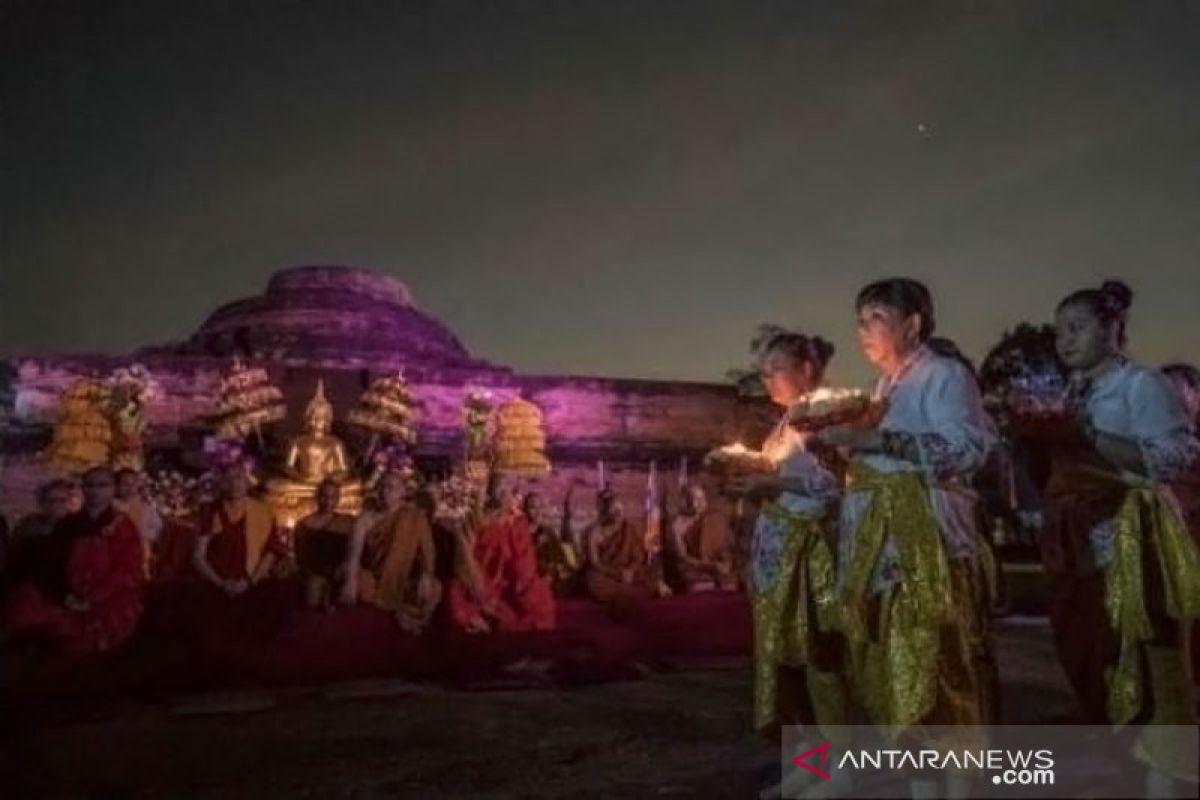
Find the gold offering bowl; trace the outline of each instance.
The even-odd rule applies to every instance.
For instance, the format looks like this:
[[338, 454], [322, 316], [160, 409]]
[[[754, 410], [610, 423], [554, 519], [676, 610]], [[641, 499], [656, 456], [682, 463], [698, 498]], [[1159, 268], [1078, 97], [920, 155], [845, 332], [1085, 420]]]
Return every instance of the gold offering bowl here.
[[717, 448], [709, 452], [704, 459], [704, 465], [706, 469], [727, 476], [733, 476], [759, 474], [770, 471], [771, 467], [765, 456], [761, 452], [747, 448], [739, 442]]
[[788, 412], [789, 424], [800, 430], [813, 431], [839, 425], [852, 425], [858, 427], [873, 427], [878, 424], [886, 410], [886, 401], [871, 399], [866, 393], [856, 389], [838, 389], [820, 388], [811, 393], [790, 408]]

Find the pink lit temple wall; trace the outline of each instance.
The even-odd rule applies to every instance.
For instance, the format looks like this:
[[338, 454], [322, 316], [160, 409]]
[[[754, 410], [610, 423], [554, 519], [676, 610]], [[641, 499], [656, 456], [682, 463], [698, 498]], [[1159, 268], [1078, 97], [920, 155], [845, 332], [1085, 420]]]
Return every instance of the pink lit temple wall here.
[[[338, 420], [333, 431], [354, 445], [356, 434], [340, 423], [372, 378], [403, 369], [421, 406], [416, 454], [454, 462], [461, 458], [463, 442], [463, 400], [472, 387], [488, 390], [497, 405], [519, 395], [541, 408], [553, 474], [542, 482], [555, 504], [569, 482], [579, 477], [593, 483], [595, 463], [604, 460], [614, 486], [631, 507], [640, 507], [649, 462], [656, 461], [666, 483], [674, 484], [674, 472], [685, 455], [694, 469], [709, 448], [734, 441], [759, 442], [773, 421], [770, 407], [740, 399], [730, 385], [521, 374], [472, 357], [439, 322], [413, 308], [408, 290], [392, 278], [351, 268], [307, 267], [277, 273], [263, 296], [224, 305], [184, 344], [154, 347], [128, 357], [52, 355], [9, 358], [8, 419], [0, 443], [4, 458], [0, 480], [0, 506], [10, 513], [30, 507], [34, 488], [48, 476], [36, 454], [48, 443], [62, 390], [77, 377], [106, 375], [118, 367], [138, 363], [149, 369], [159, 392], [146, 410], [149, 427], [146, 438], [150, 449], [178, 448], [184, 435], [215, 409], [217, 387], [234, 354], [267, 370], [272, 382], [284, 391], [289, 418], [267, 429], [277, 447], [297, 430], [318, 378], [322, 379]], [[395, 332], [386, 351], [365, 344], [359, 330], [365, 313], [377, 328]], [[302, 332], [324, 330], [316, 340]]]

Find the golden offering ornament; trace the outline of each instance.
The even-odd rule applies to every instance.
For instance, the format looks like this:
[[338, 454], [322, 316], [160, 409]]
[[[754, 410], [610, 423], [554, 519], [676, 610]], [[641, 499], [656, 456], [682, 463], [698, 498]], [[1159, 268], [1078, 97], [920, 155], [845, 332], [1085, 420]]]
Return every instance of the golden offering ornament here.
[[858, 389], [821, 387], [810, 393], [791, 407], [788, 412], [788, 421], [791, 426], [802, 431], [815, 431], [839, 425], [852, 425], [860, 427], [874, 427], [882, 417], [886, 405], [881, 401], [873, 401], [867, 393]]
[[416, 440], [416, 401], [406, 379], [402, 373], [392, 375], [376, 378], [360, 397], [358, 406], [350, 411], [346, 418], [348, 423], [371, 432], [373, 436], [370, 450], [374, 451], [378, 436], [395, 440], [410, 447]]
[[760, 451], [747, 448], [739, 441], [710, 451], [704, 458], [704, 467], [709, 471], [729, 476], [759, 474], [770, 471], [772, 467], [768, 459]]

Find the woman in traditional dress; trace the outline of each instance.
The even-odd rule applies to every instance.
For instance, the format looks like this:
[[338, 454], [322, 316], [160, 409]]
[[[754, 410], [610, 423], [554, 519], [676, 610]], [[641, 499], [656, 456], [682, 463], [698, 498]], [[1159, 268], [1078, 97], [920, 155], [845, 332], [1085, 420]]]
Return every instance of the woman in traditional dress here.
[[[886, 406], [877, 427], [838, 426], [817, 434], [824, 443], [846, 449], [851, 455], [841, 512], [838, 573], [854, 696], [869, 718], [895, 737], [906, 732], [919, 737], [918, 725], [979, 725], [988, 721], [983, 710], [989, 705], [979, 665], [987, 657], [985, 611], [978, 567], [984, 545], [976, 524], [976, 498], [968, 488], [968, 476], [982, 466], [997, 437], [971, 373], [958, 359], [937, 353], [928, 343], [935, 329], [934, 307], [927, 287], [912, 279], [892, 278], [868, 285], [857, 296], [858, 339], [866, 357], [880, 372], [873, 398]], [[960, 796], [970, 786], [966, 775], [948, 776], [946, 793]], [[914, 781], [914, 792], [929, 790]]]
[[[1183, 405], [1185, 415], [1190, 422], [1194, 433], [1200, 431], [1200, 370], [1191, 364], [1173, 363], [1163, 367], [1163, 372], [1170, 380]], [[1193, 460], [1173, 484], [1173, 488], [1181, 505], [1185, 520], [1194, 538], [1200, 539], [1200, 458]], [[1195, 652], [1195, 647], [1193, 655], [1200, 657], [1200, 652]]]
[[[774, 337], [764, 348], [760, 369], [763, 383], [772, 401], [785, 410], [761, 449], [763, 472], [734, 482], [730, 487], [733, 492], [767, 499], [757, 516], [751, 546], [749, 583], [753, 609], [755, 641], [754, 682], [754, 724], [757, 731], [771, 742], [779, 742], [784, 726], [834, 726], [846, 724], [846, 689], [844, 679], [844, 646], [835, 621], [835, 526], [833, 517], [839, 492], [837, 477], [810, 451], [811, 438], [788, 425], [788, 410], [819, 385], [834, 348], [825, 339], [785, 332]], [[809, 736], [805, 731], [793, 729], [799, 737]], [[799, 743], [788, 743], [799, 753]]]
[[[1184, 405], [1187, 417], [1191, 420], [1194, 432], [1200, 432], [1200, 369], [1185, 363], [1175, 363], [1164, 366], [1163, 371], [1171, 380]], [[1194, 539], [1200, 544], [1200, 458], [1194, 460], [1183, 476], [1171, 485], [1179, 501], [1185, 522]], [[1200, 624], [1193, 623], [1190, 643], [1193, 685], [1197, 688], [1197, 695], [1200, 696]]]
[[1195, 726], [1196, 713], [1186, 644], [1192, 619], [1200, 615], [1200, 556], [1170, 484], [1182, 478], [1197, 458], [1197, 440], [1181, 399], [1162, 372], [1135, 364], [1124, 355], [1126, 318], [1133, 294], [1122, 282], [1107, 282], [1100, 288], [1073, 292], [1059, 304], [1056, 314], [1056, 347], [1071, 376], [1068, 433], [1056, 448], [1047, 495], [1047, 517], [1042, 543], [1043, 558], [1050, 585], [1050, 615], [1063, 665], [1076, 693], [1084, 722], [1147, 725], [1139, 734], [1136, 752], [1149, 766], [1149, 786], [1174, 779], [1194, 780], [1195, 735], [1181, 751], [1177, 727], [1157, 734], [1154, 725]]

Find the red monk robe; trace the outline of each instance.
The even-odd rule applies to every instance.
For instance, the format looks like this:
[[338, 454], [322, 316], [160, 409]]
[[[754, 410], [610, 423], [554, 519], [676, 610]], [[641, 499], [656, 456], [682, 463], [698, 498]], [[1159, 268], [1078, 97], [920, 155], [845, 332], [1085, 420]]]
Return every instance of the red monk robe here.
[[459, 541], [460, 550], [455, 577], [451, 584], [447, 601], [451, 620], [455, 627], [471, 632], [481, 632], [486, 629], [505, 631], [550, 630], [556, 626], [556, 606], [550, 583], [539, 575], [531, 527], [522, 515], [511, 510], [488, 513], [473, 534], [468, 525]]
[[260, 501], [247, 498], [239, 503], [220, 502], [210, 509], [208, 518], [202, 524], [200, 538], [208, 540], [203, 559], [221, 580], [253, 582], [262, 577], [259, 571], [265, 560], [286, 557], [287, 550], [269, 507]]
[[193, 556], [193, 564], [202, 581], [199, 591], [186, 591], [181, 626], [184, 631], [197, 631], [206, 636], [220, 639], [232, 634], [256, 638], [268, 637], [278, 632], [286, 622], [297, 600], [295, 587], [269, 577], [270, 568], [278, 558], [286, 557], [286, 547], [269, 507], [260, 501], [247, 498], [241, 500], [220, 502], [211, 507], [202, 521]]
[[143, 550], [138, 529], [127, 516], [110, 507], [95, 517], [82, 510], [59, 521], [52, 535], [62, 539], [66, 561], [51, 566], [61, 580], [30, 582], [19, 585], [11, 595], [4, 614], [5, 627], [11, 634], [45, 633], [65, 650], [74, 653], [95, 653], [111, 649], [133, 636], [141, 616], [144, 585]]

